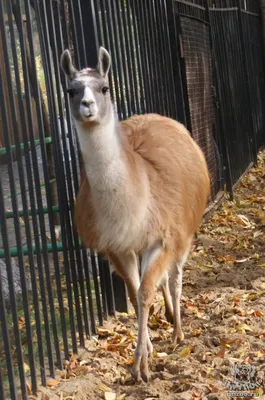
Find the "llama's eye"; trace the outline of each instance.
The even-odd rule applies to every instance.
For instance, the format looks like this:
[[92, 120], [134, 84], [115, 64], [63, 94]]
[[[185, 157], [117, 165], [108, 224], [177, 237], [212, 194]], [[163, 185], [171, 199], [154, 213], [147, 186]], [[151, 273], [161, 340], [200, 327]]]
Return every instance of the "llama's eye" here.
[[105, 94], [108, 92], [109, 88], [106, 86], [105, 85], [102, 89], [102, 93]]
[[67, 89], [67, 92], [72, 99], [76, 93], [76, 90], [72, 88], [68, 88], [70, 89]]

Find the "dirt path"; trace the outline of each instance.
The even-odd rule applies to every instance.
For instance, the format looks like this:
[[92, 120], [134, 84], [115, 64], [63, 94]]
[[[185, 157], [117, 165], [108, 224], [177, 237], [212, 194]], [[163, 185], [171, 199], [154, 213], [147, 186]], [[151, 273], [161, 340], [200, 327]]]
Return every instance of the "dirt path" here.
[[[170, 342], [172, 327], [164, 320], [162, 302], [160, 295], [156, 299], [149, 325], [155, 351], [151, 362], [152, 378], [150, 384], [136, 383], [131, 379], [130, 372], [137, 335], [137, 322], [134, 315], [118, 315], [116, 319], [110, 320], [94, 339], [87, 342], [87, 349], [80, 351], [79, 358], [73, 357], [64, 373], [58, 372], [55, 380], [48, 380], [49, 388], [42, 390], [39, 394], [39, 399], [107, 399], [128, 400], [175, 399], [186, 400], [190, 399], [217, 400], [227, 399], [227, 383], [234, 380], [230, 368], [239, 364], [256, 367], [257, 379], [263, 379], [262, 387], [265, 391], [264, 371], [265, 367], [265, 201], [265, 152], [259, 155], [259, 168], [252, 168], [236, 190], [234, 203], [225, 201], [220, 209], [216, 211], [208, 223], [202, 226], [198, 240], [195, 244], [185, 269], [182, 302], [182, 317], [185, 339], [175, 350]], [[260, 398], [265, 399], [264, 394], [260, 391]]]

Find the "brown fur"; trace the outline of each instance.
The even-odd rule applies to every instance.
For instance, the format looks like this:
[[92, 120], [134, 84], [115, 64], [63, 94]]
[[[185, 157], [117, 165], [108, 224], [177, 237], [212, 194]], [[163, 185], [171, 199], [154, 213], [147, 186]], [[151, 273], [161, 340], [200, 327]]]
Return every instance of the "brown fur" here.
[[[210, 187], [208, 172], [204, 156], [183, 125], [171, 119], [154, 114], [134, 116], [121, 123], [119, 133], [122, 144], [124, 158], [129, 169], [131, 181], [127, 183], [133, 186], [135, 201], [141, 201], [142, 189], [141, 175], [143, 171], [147, 174], [150, 185], [150, 192], [153, 199], [148, 225], [148, 229], [145, 233], [141, 248], [137, 245], [133, 250], [139, 253], [150, 246], [149, 235], [158, 240], [163, 240], [163, 244], [181, 253], [185, 248], [187, 239], [194, 234], [199, 225], [208, 199]], [[92, 202], [90, 187], [86, 174], [83, 173], [79, 191], [76, 202], [75, 215], [75, 220], [78, 232], [86, 246], [108, 253], [109, 249], [98, 249], [99, 233], [96, 227], [96, 215], [95, 208]]]

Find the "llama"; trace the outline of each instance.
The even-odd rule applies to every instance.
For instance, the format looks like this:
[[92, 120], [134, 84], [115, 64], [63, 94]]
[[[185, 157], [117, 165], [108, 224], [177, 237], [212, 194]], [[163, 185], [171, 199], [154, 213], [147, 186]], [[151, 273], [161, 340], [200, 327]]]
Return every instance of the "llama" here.
[[[148, 356], [153, 350], [147, 327], [149, 312], [154, 296], [156, 287], [161, 287], [165, 298], [166, 311], [169, 317], [173, 317], [174, 326], [172, 339], [173, 343], [184, 338], [181, 327], [180, 300], [182, 289], [182, 269], [189, 253], [193, 237], [200, 224], [207, 202], [210, 190], [209, 175], [204, 155], [183, 125], [169, 118], [155, 114], [135, 115], [122, 122], [118, 121], [110, 96], [107, 76], [110, 66], [110, 55], [104, 48], [100, 46], [96, 70], [88, 68], [78, 71], [74, 68], [69, 51], [65, 50], [61, 57], [61, 66], [68, 80], [68, 93], [70, 97], [71, 112], [77, 132], [84, 163], [84, 169], [75, 207], [75, 221], [78, 233], [86, 246], [106, 254], [118, 273], [124, 280], [127, 286], [130, 299], [136, 310], [138, 319], [138, 336], [132, 372], [133, 377], [137, 380], [149, 381]], [[141, 270], [141, 279], [138, 271], [137, 255], [142, 255]]]

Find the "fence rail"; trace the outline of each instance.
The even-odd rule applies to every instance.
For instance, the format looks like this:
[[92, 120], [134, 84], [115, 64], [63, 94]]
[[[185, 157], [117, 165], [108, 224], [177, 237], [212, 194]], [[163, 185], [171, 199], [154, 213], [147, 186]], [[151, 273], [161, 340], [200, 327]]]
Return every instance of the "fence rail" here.
[[59, 65], [59, 58], [64, 48], [70, 48], [76, 67], [96, 66], [98, 46], [103, 44], [111, 53], [110, 91], [116, 105], [119, 118], [124, 119], [136, 113], [156, 112], [178, 120], [185, 124], [205, 154], [211, 176], [211, 202], [226, 188], [232, 196], [234, 185], [250, 164], [256, 160], [258, 150], [264, 143], [265, 100], [264, 71], [258, 3], [251, 0], [55, 0], [18, 0], [0, 2], [0, 290], [0, 399], [27, 399], [29, 390], [35, 393], [39, 383], [45, 386], [47, 376], [54, 376], [55, 367], [62, 368], [63, 361], [90, 337], [109, 315], [128, 310], [126, 290], [120, 279], [112, 273], [106, 260], [94, 252], [83, 248], [74, 226], [74, 202], [78, 189], [82, 165], [77, 137], [70, 118], [69, 99], [64, 94], [67, 85]]

